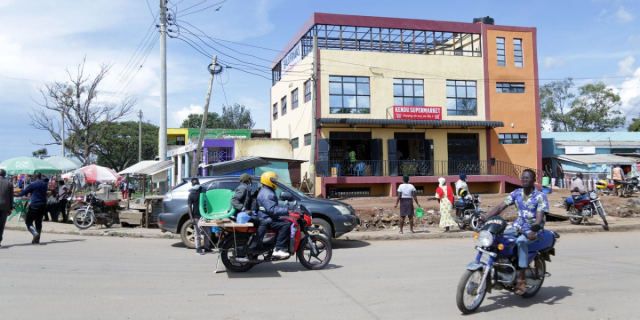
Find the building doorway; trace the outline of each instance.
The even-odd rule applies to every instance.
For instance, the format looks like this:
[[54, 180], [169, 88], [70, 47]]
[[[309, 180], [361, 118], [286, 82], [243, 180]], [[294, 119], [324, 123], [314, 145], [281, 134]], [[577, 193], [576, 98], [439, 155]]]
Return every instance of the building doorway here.
[[476, 175], [483, 171], [483, 166], [479, 160], [479, 151], [478, 134], [473, 134], [451, 133], [447, 135], [448, 153], [448, 167], [449, 175], [457, 175], [461, 173], [464, 173], [468, 175], [472, 174]]

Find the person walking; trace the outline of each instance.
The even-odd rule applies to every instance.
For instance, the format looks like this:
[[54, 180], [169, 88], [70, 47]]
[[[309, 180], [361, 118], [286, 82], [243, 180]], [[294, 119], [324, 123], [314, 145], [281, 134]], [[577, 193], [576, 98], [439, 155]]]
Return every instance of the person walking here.
[[565, 188], [565, 183], [564, 179], [565, 177], [563, 168], [561, 162], [559, 161], [557, 166], [556, 169], [556, 177], [557, 181], [556, 185], [560, 188]]
[[616, 164], [615, 168], [612, 169], [612, 179], [614, 183], [614, 187], [615, 195], [618, 196], [618, 185], [619, 185], [624, 181], [625, 177], [623, 169], [622, 169], [620, 164]]
[[[24, 190], [17, 195], [19, 198], [30, 193], [30, 204], [26, 216], [25, 223], [29, 232], [33, 235], [32, 244], [39, 244], [42, 227], [42, 221], [46, 208], [46, 200], [47, 186], [44, 181], [41, 180], [41, 173], [37, 171], [34, 175], [34, 182], [30, 183]], [[33, 225], [35, 221], [35, 229]]]
[[439, 227], [445, 229], [444, 233], [445, 232], [449, 232], [451, 226], [455, 226], [456, 224], [452, 217], [453, 205], [453, 192], [452, 187], [446, 184], [446, 179], [442, 177], [438, 178], [439, 186], [436, 190], [436, 197], [429, 200], [438, 200], [440, 204], [440, 220]]
[[71, 193], [71, 190], [65, 183], [62, 179], [58, 181], [58, 193], [57, 197], [58, 205], [57, 210], [58, 208], [58, 213], [55, 215], [54, 222], [58, 222], [58, 217], [61, 213], [62, 222], [67, 224], [68, 220], [68, 214], [67, 209], [68, 197]]
[[203, 229], [205, 233], [204, 236], [204, 251], [201, 245], [200, 237], [202, 229], [198, 226], [198, 222], [201, 218], [200, 207], [200, 195], [202, 191], [199, 179], [193, 178], [191, 181], [192, 187], [188, 196], [188, 213], [192, 221], [193, 226], [195, 233], [195, 237], [194, 239], [196, 247], [196, 255], [203, 255], [207, 252], [212, 252], [210, 247], [211, 227], [204, 227]]
[[128, 199], [127, 196], [128, 189], [128, 185], [126, 181], [123, 181], [121, 184], [122, 195], [122, 199], [124, 200]]
[[414, 233], [413, 227], [414, 223], [414, 212], [413, 201], [415, 201], [417, 206], [420, 207], [416, 194], [417, 190], [413, 185], [409, 183], [409, 175], [405, 174], [403, 177], [403, 184], [400, 185], [397, 190], [397, 200], [394, 208], [398, 208], [398, 203], [400, 203], [400, 229], [399, 233], [403, 235], [403, 230], [405, 217], [409, 217], [410, 232]]
[[13, 198], [14, 196], [12, 183], [6, 179], [6, 172], [4, 169], [0, 169], [0, 248], [3, 237], [3, 233], [7, 219], [7, 217], [14, 208]]

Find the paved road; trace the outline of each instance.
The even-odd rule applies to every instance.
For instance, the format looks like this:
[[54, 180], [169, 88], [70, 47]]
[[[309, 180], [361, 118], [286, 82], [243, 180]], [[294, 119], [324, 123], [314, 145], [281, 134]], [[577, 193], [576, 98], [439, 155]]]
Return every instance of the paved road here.
[[[45, 234], [42, 246], [26, 244], [30, 238], [26, 232], [6, 231], [0, 251], [0, 319], [225, 319], [445, 319], [461, 317], [455, 303], [455, 288], [466, 264], [474, 258], [473, 239], [417, 240], [413, 241], [335, 242], [335, 250], [330, 268], [320, 271], [308, 271], [295, 261], [258, 265], [245, 274], [221, 273], [213, 274], [215, 255], [196, 256], [193, 250], [185, 249], [178, 240], [72, 236]], [[640, 297], [640, 232], [564, 235], [557, 247], [558, 256], [548, 266], [551, 277], [547, 278], [538, 296], [528, 300], [503, 292], [490, 294], [473, 319], [638, 319], [637, 302]]]

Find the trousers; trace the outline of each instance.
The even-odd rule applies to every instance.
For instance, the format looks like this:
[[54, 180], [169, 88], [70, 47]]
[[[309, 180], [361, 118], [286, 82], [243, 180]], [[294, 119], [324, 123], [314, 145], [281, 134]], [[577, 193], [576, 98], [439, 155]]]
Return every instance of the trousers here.
[[[194, 232], [195, 230], [195, 236], [194, 240], [196, 245], [196, 249], [200, 249], [202, 248], [200, 240], [199, 240], [202, 234], [204, 236], [204, 248], [206, 249], [210, 249], [210, 245], [211, 229], [210, 227], [204, 227], [201, 229], [197, 224], [198, 220], [200, 220], [199, 216], [196, 217], [198, 218], [194, 217], [193, 221]], [[204, 231], [204, 234], [201, 233]]]
[[[62, 220], [65, 224], [68, 220], [67, 205], [68, 200], [65, 198], [58, 201], [58, 211], [61, 215]], [[56, 214], [55, 220], [57, 223], [58, 219], [58, 214]]]
[[35, 221], [35, 227], [37, 232], [41, 234], [42, 226], [42, 220], [46, 211], [46, 205], [43, 205], [36, 207], [30, 205], [26, 215], [25, 222], [27, 228], [33, 227]]
[[4, 230], [8, 215], [10, 214], [10, 211], [0, 211], [0, 243], [1, 243], [3, 238], [3, 234]]
[[505, 235], [516, 237], [516, 244], [518, 247], [518, 266], [521, 268], [527, 268], [529, 264], [528, 259], [528, 246], [540, 240], [541, 236], [537, 234], [534, 240], [530, 240], [523, 234], [518, 235], [517, 230], [510, 228], [505, 231]]

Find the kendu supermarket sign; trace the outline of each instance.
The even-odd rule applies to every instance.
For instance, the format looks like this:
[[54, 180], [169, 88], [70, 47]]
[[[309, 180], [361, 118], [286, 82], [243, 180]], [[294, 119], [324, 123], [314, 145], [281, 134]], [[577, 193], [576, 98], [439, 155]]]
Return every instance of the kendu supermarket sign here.
[[442, 107], [430, 107], [408, 106], [393, 106], [393, 115], [394, 119], [417, 120], [442, 120]]

